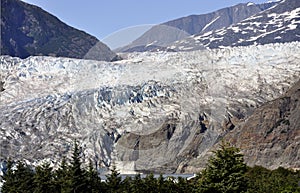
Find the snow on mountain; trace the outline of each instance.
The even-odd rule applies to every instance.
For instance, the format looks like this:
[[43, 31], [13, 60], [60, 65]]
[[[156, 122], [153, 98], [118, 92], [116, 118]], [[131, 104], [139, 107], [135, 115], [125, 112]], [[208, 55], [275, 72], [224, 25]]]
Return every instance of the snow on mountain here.
[[204, 154], [224, 135], [251, 114], [256, 107], [280, 95], [298, 79], [300, 74], [300, 43], [292, 43], [242, 47], [189, 52], [168, 53], [164, 52], [154, 53], [133, 53], [126, 55], [127, 59], [113, 63], [65, 58], [43, 57], [31, 57], [23, 60], [6, 56], [0, 56], [0, 82], [4, 83], [0, 96], [0, 158], [25, 159], [32, 163], [38, 163], [44, 159], [57, 162], [64, 156], [69, 155], [74, 138], [81, 143], [85, 159], [90, 158], [103, 167], [115, 164], [122, 173], [141, 171], [180, 172], [178, 166], [186, 161]]
[[201, 47], [212, 48], [219, 48], [236, 46], [261, 45], [271, 43], [280, 43], [296, 41], [300, 41], [300, 1], [296, 0], [285, 0], [266, 10], [242, 21], [240, 23], [234, 24], [228, 27], [213, 31], [192, 36], [183, 40], [175, 42], [173, 45], [169, 46], [169, 49], [185, 51], [196, 50]]
[[[249, 4], [245, 4], [241, 3], [233, 6], [224, 8], [210, 13], [198, 15], [192, 15], [184, 17], [169, 21], [153, 27], [142, 35], [142, 36], [135, 40], [130, 44], [121, 48], [114, 50], [117, 52], [132, 52], [139, 51], [137, 52], [164, 50], [173, 51], [175, 50], [166, 49], [166, 47], [178, 40], [182, 40], [192, 35], [220, 29], [237, 23], [247, 18], [271, 7], [277, 3], [254, 4], [250, 7]], [[152, 46], [146, 46], [150, 43], [155, 42]], [[203, 49], [203, 46], [196, 48], [199, 49]]]

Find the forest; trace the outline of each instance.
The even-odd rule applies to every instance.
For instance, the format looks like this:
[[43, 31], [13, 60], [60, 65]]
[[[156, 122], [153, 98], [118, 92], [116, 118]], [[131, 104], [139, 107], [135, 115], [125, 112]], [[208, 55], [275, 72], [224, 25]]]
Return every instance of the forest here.
[[3, 193], [101, 193], [138, 193], [142, 192], [153, 193], [239, 193], [243, 192], [250, 193], [300, 193], [300, 171], [295, 171], [281, 167], [275, 170], [269, 170], [260, 166], [248, 167], [244, 161], [243, 156], [238, 148], [232, 146], [228, 143], [223, 142], [210, 158], [205, 169], [194, 178], [189, 180], [181, 177], [175, 178], [164, 178], [162, 174], [156, 179], [152, 173], [143, 178], [138, 174], [133, 177], [127, 177], [123, 180], [120, 174], [114, 166], [111, 168], [111, 172], [106, 176], [107, 180], [101, 180], [92, 162], [86, 163], [82, 163], [80, 147], [75, 140], [71, 159], [63, 159], [56, 170], [50, 164], [46, 162], [39, 166], [34, 167], [28, 166], [24, 161], [6, 160], [7, 167], [1, 180], [3, 184], [1, 191]]

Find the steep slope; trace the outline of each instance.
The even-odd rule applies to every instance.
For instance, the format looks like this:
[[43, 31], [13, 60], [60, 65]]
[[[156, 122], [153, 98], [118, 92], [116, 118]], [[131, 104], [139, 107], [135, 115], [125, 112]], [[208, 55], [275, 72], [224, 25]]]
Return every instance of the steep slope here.
[[217, 48], [233, 46], [261, 45], [270, 43], [300, 41], [300, 1], [296, 0], [283, 0], [278, 4], [269, 9], [255, 15], [229, 27], [197, 35], [192, 36], [184, 40], [176, 42], [174, 45], [169, 47], [171, 49], [187, 51], [198, 49], [199, 45], [209, 48]]
[[203, 33], [219, 29], [230, 26], [230, 25], [238, 23], [243, 20], [250, 17], [273, 6], [277, 4], [273, 1], [272, 3], [256, 4], [252, 3], [240, 4], [233, 6], [221, 9], [211, 13], [198, 15], [193, 15], [177, 19], [163, 23], [162, 25], [165, 25], [177, 28], [186, 32], [191, 35], [196, 34]]
[[[206, 51], [168, 53], [137, 53], [129, 54], [127, 59], [113, 63], [50, 57], [31, 57], [24, 60], [10, 57], [0, 57], [0, 71], [3, 90], [0, 94], [0, 160], [9, 157], [16, 159], [23, 158], [34, 164], [45, 159], [55, 162], [69, 153], [74, 139], [78, 139], [82, 145], [84, 159], [90, 158], [102, 166], [109, 166], [114, 164], [124, 173], [139, 171], [174, 172], [179, 171], [178, 166], [207, 153], [212, 146], [227, 132], [235, 129], [236, 125], [251, 114], [256, 107], [279, 96], [299, 78], [300, 72], [299, 62], [300, 54], [300, 43], [295, 43], [244, 47]], [[291, 159], [285, 166], [294, 166]]]
[[153, 48], [148, 45], [164, 47], [178, 40], [184, 39], [191, 35], [208, 32], [208, 31], [217, 30], [237, 23], [249, 17], [267, 9], [277, 4], [273, 2], [274, 3], [256, 4], [250, 3], [244, 4], [240, 4], [230, 7], [218, 10], [214, 12], [205, 14], [197, 15], [192, 15], [185, 17], [166, 22], [159, 25], [153, 27], [129, 45], [115, 51], [131, 52], [134, 51], [153, 50]]
[[[26, 3], [19, 0], [1, 0], [1, 55], [7, 55], [25, 58], [32, 55], [42, 55], [62, 57], [81, 58], [86, 57], [90, 59], [103, 60], [110, 61], [116, 56], [109, 48], [94, 37], [82, 31], [80, 31], [65, 24], [57, 18], [38, 7]], [[98, 50], [98, 54], [90, 54], [94, 50]], [[88, 56], [85, 55], [89, 52]]]
[[[235, 129], [223, 135], [222, 139], [241, 149], [242, 152], [247, 165], [252, 166], [259, 165], [271, 169], [275, 169], [279, 167], [283, 167], [295, 169], [300, 169], [300, 119], [299, 121], [300, 113], [300, 81], [298, 81], [283, 95], [274, 100], [267, 102], [257, 109], [245, 120], [236, 125]], [[187, 162], [182, 163], [178, 170], [181, 172], [193, 172], [198, 171], [205, 167], [205, 164], [212, 152], [208, 152], [207, 154], [203, 154], [198, 157]], [[218, 143], [211, 148], [213, 150], [218, 147]]]
[[230, 141], [241, 149], [245, 155], [245, 159], [248, 164], [252, 166], [255, 165], [261, 165], [273, 169], [279, 166], [286, 167], [291, 167], [296, 169], [300, 169], [300, 90], [300, 81], [298, 81], [285, 95], [264, 105], [255, 111], [247, 120], [247, 121], [225, 137], [225, 139]]

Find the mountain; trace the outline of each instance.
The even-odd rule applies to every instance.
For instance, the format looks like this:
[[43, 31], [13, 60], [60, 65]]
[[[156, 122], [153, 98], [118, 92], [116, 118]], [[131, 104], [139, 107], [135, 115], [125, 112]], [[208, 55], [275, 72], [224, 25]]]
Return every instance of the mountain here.
[[300, 113], [300, 81], [298, 81], [287, 93], [280, 97], [265, 104], [259, 108], [248, 118], [246, 122], [237, 128], [231, 133], [226, 136], [226, 138], [238, 147], [240, 147], [245, 155], [245, 159], [248, 164], [252, 166], [257, 165], [263, 165], [273, 169], [277, 166], [288, 167], [296, 169], [300, 169], [300, 153], [299, 155], [300, 147], [300, 119], [299, 121]]
[[[283, 95], [275, 99], [265, 103], [254, 111], [247, 119], [237, 124], [234, 130], [230, 131], [223, 136], [223, 140], [224, 140], [241, 149], [245, 160], [248, 166], [253, 166], [258, 165], [273, 169], [280, 167], [295, 169], [300, 170], [300, 159], [299, 155], [300, 143], [300, 119], [300, 81], [298, 81]], [[180, 170], [183, 172], [193, 172], [205, 167], [205, 160], [207, 160], [211, 154], [207, 153], [200, 156], [181, 165]], [[218, 143], [211, 149], [213, 150], [218, 147]]]
[[[214, 12], [205, 14], [197, 15], [192, 15], [185, 17], [180, 18], [170, 21], [161, 24], [153, 27], [145, 33], [140, 37], [127, 46], [116, 50], [117, 51], [130, 52], [134, 51], [153, 50], [149, 45], [155, 45], [161, 47], [167, 46], [174, 42], [188, 37], [191, 35], [197, 34], [220, 29], [235, 24], [239, 22], [271, 7], [277, 4], [273, 1], [272, 3], [256, 4], [250, 3], [244, 4], [240, 4], [230, 7], [221, 9]], [[142, 50], [138, 50], [143, 46], [144, 47]]]
[[[0, 161], [8, 157], [17, 160], [22, 158], [35, 165], [45, 160], [57, 163], [65, 156], [69, 157], [74, 139], [78, 140], [82, 146], [83, 160], [91, 159], [103, 168], [115, 165], [121, 173], [146, 172], [152, 171], [162, 173], [186, 172], [185, 165], [196, 159], [204, 163], [200, 158], [208, 154], [213, 146], [228, 133], [241, 130], [239, 126], [262, 105], [277, 98], [287, 91], [299, 78], [300, 43], [293, 42], [284, 44], [270, 44], [262, 46], [253, 46], [185, 52], [131, 53], [122, 61], [108, 62], [39, 56], [23, 59], [4, 56], [0, 56], [0, 81], [2, 85], [0, 96]], [[298, 108], [284, 98], [279, 120], [270, 113], [270, 122], [273, 118], [283, 127], [282, 132], [292, 137], [296, 134], [291, 132], [292, 124], [297, 123], [293, 114]], [[297, 155], [293, 153], [285, 160], [284, 167], [299, 167], [299, 162], [295, 162]], [[281, 164], [276, 162], [271, 166], [267, 160], [253, 159], [252, 164], [260, 164], [267, 167], [275, 167]], [[292, 147], [298, 148], [298, 137], [285, 143]], [[270, 133], [265, 132], [268, 141], [277, 131], [277, 126]], [[265, 140], [258, 140], [256, 147], [266, 147]], [[290, 115], [290, 128], [286, 127], [288, 121], [284, 120]], [[249, 138], [249, 144], [256, 139]], [[278, 147], [274, 145], [271, 154]], [[254, 146], [247, 146], [251, 151]], [[248, 135], [244, 133], [241, 140]], [[191, 173], [197, 169], [190, 169]], [[291, 115], [287, 114], [290, 108]]]
[[230, 25], [238, 23], [243, 20], [269, 8], [277, 4], [274, 1], [269, 3], [259, 4], [249, 3], [243, 4], [245, 3], [237, 4], [237, 5], [221, 9], [211, 13], [198, 15], [193, 15], [177, 19], [163, 23], [162, 25], [165, 25], [177, 28], [186, 32], [192, 35], [202, 33], [219, 29], [230, 26]]
[[207, 32], [207, 33], [195, 35], [180, 41], [176, 42], [168, 48], [177, 50], [188, 51], [198, 49], [199, 46], [203, 46], [206, 48], [217, 48], [237, 46], [257, 45], [257, 44], [261, 45], [271, 43], [280, 43], [296, 41], [300, 41], [300, 1], [296, 0], [284, 0], [269, 9], [257, 14], [231, 26], [217, 30]]
[[109, 48], [94, 37], [84, 32], [69, 26], [62, 22], [57, 18], [38, 7], [31, 5], [19, 0], [1, 0], [1, 55], [5, 55], [16, 56], [21, 58], [25, 58], [29, 56], [41, 55], [63, 57], [82, 58], [111, 61], [116, 55]]

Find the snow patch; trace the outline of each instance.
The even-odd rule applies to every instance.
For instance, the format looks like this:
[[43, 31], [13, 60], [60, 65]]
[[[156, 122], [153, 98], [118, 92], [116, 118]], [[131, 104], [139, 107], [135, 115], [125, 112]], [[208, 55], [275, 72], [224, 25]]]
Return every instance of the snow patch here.
[[202, 27], [204, 28], [200, 31], [204, 31], [206, 29], [221, 17], [219, 16], [217, 17], [211, 21], [211, 22], [206, 25], [204, 26], [206, 27]]

